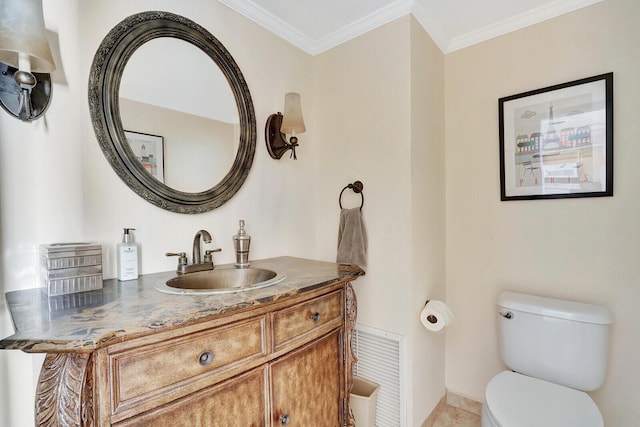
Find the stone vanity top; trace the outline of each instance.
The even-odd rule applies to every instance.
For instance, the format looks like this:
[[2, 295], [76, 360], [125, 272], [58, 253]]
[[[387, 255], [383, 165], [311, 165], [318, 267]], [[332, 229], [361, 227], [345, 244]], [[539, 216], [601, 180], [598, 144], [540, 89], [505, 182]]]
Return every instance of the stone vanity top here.
[[[158, 273], [140, 276], [137, 280], [120, 282], [115, 279], [105, 280], [103, 289], [79, 293], [49, 297], [39, 288], [10, 292], [6, 293], [6, 298], [12, 317], [16, 333], [0, 341], [0, 349], [18, 349], [29, 353], [88, 352], [130, 336], [137, 336], [186, 323], [205, 320], [223, 314], [274, 301], [345, 280], [353, 280], [365, 273], [357, 265], [346, 265], [289, 257], [280, 257], [262, 260], [251, 260], [251, 267], [269, 269], [288, 276], [283, 281], [267, 288], [229, 294], [207, 295], [176, 295], [159, 292], [153, 286], [159, 281], [164, 281], [175, 276], [175, 272]], [[215, 268], [234, 268], [230, 264], [217, 266]]]

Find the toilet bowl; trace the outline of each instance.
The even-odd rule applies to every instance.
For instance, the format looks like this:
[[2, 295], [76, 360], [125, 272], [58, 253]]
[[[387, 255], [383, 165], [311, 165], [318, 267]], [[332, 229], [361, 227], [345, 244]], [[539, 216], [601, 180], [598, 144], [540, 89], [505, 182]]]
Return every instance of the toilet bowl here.
[[510, 371], [504, 371], [494, 377], [487, 386], [482, 412], [482, 427], [604, 427], [603, 419], [596, 405], [586, 393]]
[[482, 413], [482, 427], [604, 427], [603, 418], [595, 403], [586, 392], [598, 389], [605, 380], [607, 363], [609, 330], [613, 317], [608, 307], [511, 292], [502, 292], [498, 299], [498, 338], [500, 358], [511, 371], [504, 371], [493, 377], [487, 385]]

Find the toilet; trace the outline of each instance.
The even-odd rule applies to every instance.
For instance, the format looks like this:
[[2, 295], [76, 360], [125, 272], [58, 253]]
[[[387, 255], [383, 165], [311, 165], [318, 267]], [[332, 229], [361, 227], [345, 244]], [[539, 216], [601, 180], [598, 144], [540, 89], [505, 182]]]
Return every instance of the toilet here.
[[498, 298], [498, 338], [501, 359], [511, 371], [504, 371], [493, 377], [487, 385], [482, 412], [482, 427], [604, 427], [604, 422], [600, 411], [587, 393], [600, 387], [605, 380], [607, 364], [609, 330], [613, 317], [608, 307], [504, 291]]

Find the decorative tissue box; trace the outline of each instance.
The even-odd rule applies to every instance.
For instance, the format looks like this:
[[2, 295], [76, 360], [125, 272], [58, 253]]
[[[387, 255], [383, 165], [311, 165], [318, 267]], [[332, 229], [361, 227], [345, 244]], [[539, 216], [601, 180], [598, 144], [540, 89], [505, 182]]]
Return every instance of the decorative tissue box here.
[[99, 289], [103, 288], [102, 271], [102, 245], [91, 243], [56, 243], [40, 245], [41, 280], [43, 289], [49, 296], [68, 294]]

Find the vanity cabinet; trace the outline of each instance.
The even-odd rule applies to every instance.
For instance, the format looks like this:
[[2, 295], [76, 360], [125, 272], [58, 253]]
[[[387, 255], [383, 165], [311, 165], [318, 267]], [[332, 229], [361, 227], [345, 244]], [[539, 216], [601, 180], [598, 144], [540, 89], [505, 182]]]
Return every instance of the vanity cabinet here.
[[[45, 363], [39, 384], [37, 404], [43, 409], [52, 402], [50, 378], [65, 384], [70, 378], [77, 382], [78, 368], [84, 368], [84, 379], [71, 386], [79, 390], [78, 407], [82, 417], [80, 424], [57, 423], [65, 410], [63, 401], [57, 401], [58, 413], [41, 420], [40, 425], [167, 426], [302, 426], [333, 427], [351, 425], [348, 406], [349, 387], [352, 383], [350, 336], [356, 313], [350, 314], [346, 307], [353, 306], [353, 289], [345, 282], [212, 319], [111, 344], [74, 361], [70, 359], [62, 363]], [[57, 360], [61, 355], [49, 354], [46, 361]]]
[[7, 293], [7, 300], [16, 328], [15, 334], [0, 341], [0, 349], [17, 349], [33, 353], [47, 353], [37, 385], [35, 408], [37, 426], [180, 426], [199, 427], [296, 426], [333, 427], [354, 425], [349, 405], [353, 361], [352, 340], [357, 308], [354, 290], [350, 281], [365, 273], [359, 267], [286, 257], [253, 262], [258, 266], [283, 272], [287, 279], [269, 288], [231, 295], [185, 296], [160, 293], [153, 288], [157, 282], [167, 280], [168, 273], [141, 276], [136, 285], [108, 280], [100, 291], [49, 298], [37, 289]]
[[276, 309], [250, 317], [220, 325], [204, 323], [195, 330], [187, 328], [112, 345], [98, 355], [101, 364], [105, 364], [110, 413], [100, 424], [123, 426], [176, 425], [191, 426], [259, 426], [264, 425], [343, 426], [344, 384], [343, 342], [344, 292], [342, 288], [302, 300], [294, 298], [287, 303], [276, 305]]
[[300, 426], [343, 426], [341, 408], [342, 401], [341, 364], [341, 354], [342, 332], [337, 330], [274, 361], [222, 382], [190, 394], [166, 405], [114, 424], [119, 427], [144, 426], [207, 426], [216, 427], [279, 426], [283, 425]]

